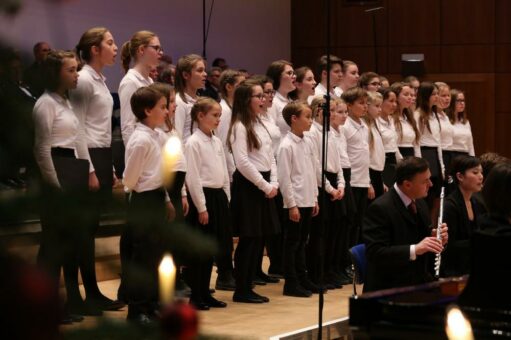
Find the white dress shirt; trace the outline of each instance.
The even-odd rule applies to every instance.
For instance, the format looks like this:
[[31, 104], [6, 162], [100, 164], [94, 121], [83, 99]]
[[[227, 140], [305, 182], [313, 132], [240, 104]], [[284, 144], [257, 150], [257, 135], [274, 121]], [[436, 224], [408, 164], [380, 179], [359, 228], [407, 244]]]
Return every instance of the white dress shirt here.
[[264, 113], [259, 116], [259, 117], [261, 121], [269, 132], [272, 142], [272, 148], [275, 159], [277, 159], [277, 156], [280, 143], [281, 139], [281, 133], [279, 128], [276, 124], [272, 117], [268, 113]]
[[102, 74], [98, 74], [91, 66], [85, 64], [79, 74], [78, 84], [76, 89], [70, 92], [70, 100], [73, 106], [74, 111], [78, 118], [81, 125], [79, 133], [79, 138], [83, 141], [85, 148], [84, 153], [86, 153], [90, 165], [89, 172], [95, 171], [87, 148], [106, 148], [111, 146], [112, 132], [112, 127], [113, 99], [105, 82], [106, 78]]
[[[182, 142], [186, 145], [188, 139], [192, 133], [191, 129], [192, 123], [191, 114], [191, 110], [196, 101], [197, 100], [184, 92], [184, 100], [181, 95], [182, 94], [176, 93], [176, 98], [175, 123], [175, 127], [177, 131], [182, 137]], [[195, 125], [193, 128], [193, 132], [197, 131]]]
[[383, 117], [379, 117], [376, 121], [378, 127], [382, 138], [385, 153], [395, 153], [396, 160], [399, 160], [403, 158], [399, 151], [397, 142], [398, 140], [398, 136], [395, 127], [393, 118], [389, 117], [388, 121], [382, 118]]
[[163, 187], [162, 168], [162, 143], [166, 138], [165, 134], [159, 129], [152, 129], [140, 122], [136, 122], [134, 130], [130, 137], [126, 146], [125, 157], [125, 169], [123, 175], [123, 183], [127, 192], [134, 191], [138, 193], [157, 189]]
[[[421, 147], [436, 147], [437, 149], [439, 163], [441, 168], [442, 175], [443, 177], [445, 173], [445, 169], [443, 161], [442, 151], [441, 144], [441, 130], [440, 124], [436, 117], [434, 113], [431, 113], [428, 118], [431, 133], [425, 125], [424, 128], [420, 130], [421, 135], [419, 143]], [[420, 113], [418, 110], [414, 112], [414, 117], [419, 127], [420, 126], [419, 121]]]
[[34, 148], [35, 158], [39, 166], [43, 179], [49, 184], [56, 187], [60, 186], [51, 155], [51, 148], [59, 147], [73, 149], [79, 158], [86, 159], [86, 155], [78, 151], [78, 139], [79, 121], [74, 112], [69, 100], [65, 99], [56, 93], [51, 93], [46, 91], [36, 102], [33, 111], [33, 116], [35, 128], [35, 141]]
[[227, 137], [231, 122], [232, 116], [232, 109], [223, 98], [220, 102], [222, 112], [219, 125], [215, 131], [215, 135], [222, 141], [224, 148], [224, 153], [226, 157], [226, 162], [230, 180], [232, 183], [232, 176], [236, 168], [234, 162], [233, 156], [228, 147], [227, 142]]
[[131, 99], [132, 95], [138, 88], [150, 85], [154, 81], [149, 77], [145, 78], [136, 70], [132, 67], [126, 74], [121, 81], [119, 87], [120, 110], [121, 126], [122, 138], [125, 146], [126, 146], [132, 133], [133, 133], [137, 119], [132, 111], [131, 104]]
[[291, 102], [289, 98], [286, 98], [281, 94], [277, 91], [275, 94], [273, 101], [272, 106], [268, 111], [268, 113], [273, 119], [276, 123], [280, 130], [281, 136], [285, 136], [290, 130], [290, 126], [287, 124], [282, 115], [282, 111], [287, 104]]
[[314, 159], [313, 146], [309, 138], [300, 137], [290, 132], [282, 139], [278, 154], [277, 164], [278, 174], [278, 180], [283, 198], [284, 208], [303, 207], [314, 207], [317, 203], [318, 190], [316, 172], [316, 163]]
[[368, 140], [368, 128], [365, 122], [361, 119], [359, 124], [349, 116], [343, 128], [347, 143], [347, 150], [351, 165], [351, 187], [369, 188], [370, 184], [369, 167], [370, 161], [370, 156]]
[[376, 125], [371, 125], [371, 132], [373, 136], [373, 146], [370, 150], [370, 159], [369, 168], [378, 171], [383, 171], [385, 164], [385, 151], [383, 143], [382, 137]]
[[441, 146], [442, 150], [448, 150], [451, 146], [453, 142], [453, 138], [454, 132], [453, 127], [448, 117], [444, 112], [439, 112], [438, 117], [440, 122], [441, 130]]
[[475, 156], [475, 152], [474, 148], [473, 139], [470, 122], [468, 121], [464, 124], [459, 121], [453, 124], [453, 144], [447, 150], [462, 152], [467, 152], [471, 156]]
[[[341, 147], [337, 138], [331, 128], [328, 134], [326, 165], [326, 171], [328, 172], [337, 174], [337, 188], [332, 187], [329, 181], [325, 181], [325, 192], [330, 193], [335, 189], [344, 188], [345, 184], [341, 163], [340, 149]], [[321, 178], [323, 141], [323, 126], [317, 122], [315, 120], [310, 130], [306, 136], [310, 137], [314, 147], [314, 153], [317, 164], [319, 177], [318, 180], [318, 187], [321, 187], [322, 178]]]
[[[278, 188], [277, 171], [275, 159], [272, 146], [271, 136], [262, 122], [255, 122], [253, 128], [255, 133], [261, 145], [259, 149], [248, 150], [247, 137], [247, 131], [244, 125], [238, 121], [233, 127], [231, 139], [233, 154], [237, 170], [248, 180], [266, 194], [269, 194], [274, 188]], [[270, 170], [270, 182], [266, 181], [263, 177], [260, 172], [266, 172]]]
[[207, 211], [206, 201], [203, 188], [223, 188], [230, 201], [230, 185], [223, 147], [221, 140], [214, 135], [210, 136], [206, 135], [202, 130], [198, 129], [190, 136], [185, 146], [185, 153], [188, 170], [186, 176], [186, 184], [193, 202], [199, 213]]
[[[345, 135], [343, 126], [339, 126], [338, 130], [335, 131], [339, 146], [340, 146], [340, 151], [341, 165], [343, 169], [351, 169], [351, 164], [348, 153], [347, 148], [347, 144], [346, 137]], [[331, 129], [334, 130], [336, 129]]]

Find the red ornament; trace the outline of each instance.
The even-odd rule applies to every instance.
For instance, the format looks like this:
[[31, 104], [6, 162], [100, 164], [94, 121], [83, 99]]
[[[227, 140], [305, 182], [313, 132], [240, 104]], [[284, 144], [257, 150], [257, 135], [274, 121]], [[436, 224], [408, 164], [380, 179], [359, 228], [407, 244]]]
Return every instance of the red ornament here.
[[161, 325], [164, 336], [164, 339], [189, 340], [195, 339], [198, 334], [198, 324], [199, 324], [197, 312], [191, 305], [185, 302], [175, 302], [164, 307], [161, 314]]

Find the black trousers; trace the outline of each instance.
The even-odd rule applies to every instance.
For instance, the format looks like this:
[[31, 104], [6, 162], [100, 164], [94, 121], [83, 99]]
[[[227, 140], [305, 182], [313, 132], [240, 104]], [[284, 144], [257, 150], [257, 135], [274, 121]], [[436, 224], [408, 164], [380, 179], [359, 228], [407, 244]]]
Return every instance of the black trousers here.
[[244, 295], [252, 290], [252, 282], [258, 266], [260, 257], [260, 251], [263, 242], [261, 237], [250, 237], [244, 236], [239, 238], [234, 257], [235, 269], [236, 293]]
[[128, 208], [127, 225], [127, 234], [129, 242], [130, 255], [125, 264], [123, 271], [125, 286], [125, 294], [129, 305], [143, 311], [154, 307], [158, 300], [158, 266], [163, 254], [163, 246], [161, 242], [161, 238], [167, 225], [166, 217], [165, 194], [163, 188], [139, 193], [132, 191]]
[[[202, 226], [198, 221], [198, 211], [194, 204], [190, 204], [190, 211], [187, 220], [190, 225], [199, 230], [205, 235], [217, 240], [218, 244], [222, 247], [223, 240], [230, 239], [232, 248], [232, 234], [230, 224], [229, 203], [226, 195], [222, 188], [203, 188], [206, 201], [208, 216], [208, 224]], [[210, 296], [209, 287], [213, 261], [213, 257], [209, 257], [198, 260], [193, 260], [185, 270], [185, 276], [192, 290], [191, 301], [197, 303], [204, 302]]]
[[349, 248], [361, 242], [361, 236], [362, 224], [367, 205], [368, 200], [367, 196], [368, 192], [368, 188], [352, 187], [353, 196], [355, 205], [357, 210], [354, 216], [353, 225], [350, 231], [349, 241]]
[[71, 266], [65, 269], [64, 273], [66, 281], [69, 285], [68, 289], [73, 293], [69, 296], [73, 303], [82, 299], [78, 290], [73, 288], [78, 287], [78, 269], [80, 271], [87, 299], [93, 299], [102, 297], [97, 281], [95, 267], [95, 239], [99, 226], [101, 213], [109, 204], [111, 199], [113, 182], [112, 159], [112, 153], [111, 148], [90, 148], [89, 153], [101, 188], [95, 192], [88, 192], [86, 204], [81, 208], [84, 213], [82, 219], [78, 222], [81, 228], [75, 228], [80, 235], [80, 240], [77, 261]]
[[293, 222], [287, 216], [287, 223], [284, 238], [284, 250], [283, 254], [284, 276], [287, 284], [296, 284], [303, 279], [307, 279], [307, 273], [305, 249], [309, 236], [312, 218], [312, 208], [299, 208], [300, 214], [300, 222]]

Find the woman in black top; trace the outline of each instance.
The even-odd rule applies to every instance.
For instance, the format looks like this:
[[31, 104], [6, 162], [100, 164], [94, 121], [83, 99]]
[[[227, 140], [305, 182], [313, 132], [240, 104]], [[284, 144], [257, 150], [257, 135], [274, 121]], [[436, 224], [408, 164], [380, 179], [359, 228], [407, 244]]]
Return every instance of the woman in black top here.
[[478, 222], [482, 211], [473, 196], [473, 194], [480, 191], [482, 187], [483, 179], [482, 167], [479, 159], [471, 156], [459, 156], [452, 161], [452, 172], [456, 186], [454, 191], [445, 199], [444, 208], [443, 221], [448, 224], [449, 242], [442, 256], [441, 271], [441, 275], [445, 277], [452, 276], [458, 276], [468, 274], [470, 266], [469, 245], [469, 241], [473, 232], [478, 229]]

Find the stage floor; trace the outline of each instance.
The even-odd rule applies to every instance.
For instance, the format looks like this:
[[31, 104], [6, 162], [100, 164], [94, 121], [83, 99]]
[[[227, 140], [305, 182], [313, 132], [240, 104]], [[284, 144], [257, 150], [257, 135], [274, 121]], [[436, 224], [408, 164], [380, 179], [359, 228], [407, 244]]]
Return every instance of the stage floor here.
[[[213, 295], [218, 299], [227, 302], [229, 307], [222, 309], [213, 309], [199, 313], [201, 333], [207, 335], [219, 335], [234, 339], [267, 339], [279, 335], [297, 331], [312, 326], [317, 326], [318, 318], [318, 294], [314, 295], [310, 298], [301, 298], [282, 296], [283, 280], [279, 283], [255, 287], [257, 292], [270, 298], [270, 303], [264, 304], [245, 304], [232, 302], [232, 292], [218, 291]], [[348, 302], [354, 288], [350, 285], [342, 288], [329, 291], [325, 293], [323, 323], [348, 317]], [[108, 297], [115, 298], [120, 280], [100, 281], [100, 289]], [[84, 322], [68, 326], [63, 326], [63, 331], [79, 327], [93, 327], [100, 318], [94, 317], [86, 317]], [[114, 312], [106, 312], [102, 318], [118, 319], [122, 323], [126, 317], [127, 309], [126, 307], [120, 311]], [[212, 288], [216, 279], [216, 273], [214, 273], [211, 283]], [[362, 287], [357, 287], [359, 293]]]

